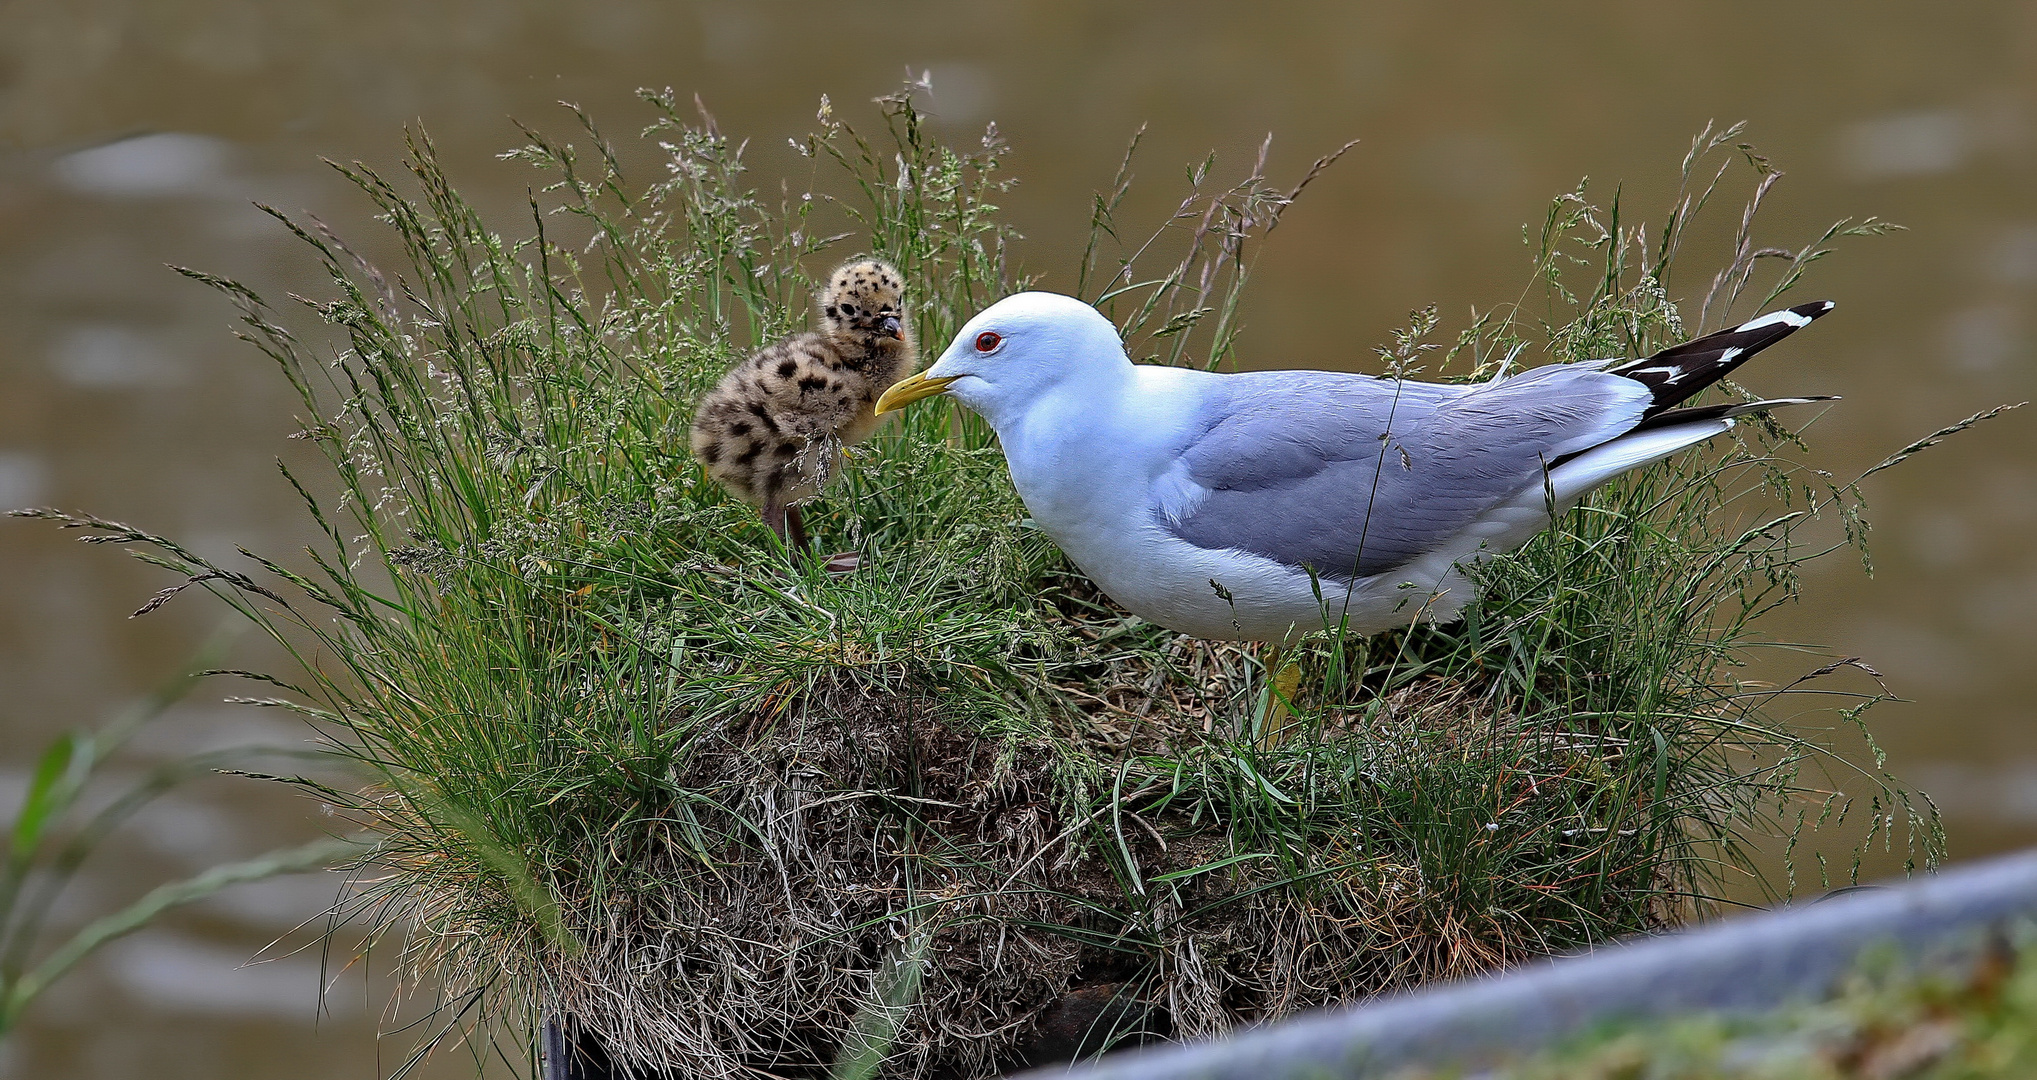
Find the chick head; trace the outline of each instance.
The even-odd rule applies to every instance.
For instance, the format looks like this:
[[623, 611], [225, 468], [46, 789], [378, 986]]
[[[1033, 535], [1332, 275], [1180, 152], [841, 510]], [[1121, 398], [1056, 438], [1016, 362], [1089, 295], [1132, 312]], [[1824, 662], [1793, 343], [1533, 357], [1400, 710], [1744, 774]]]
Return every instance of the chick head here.
[[823, 324], [829, 336], [846, 337], [870, 344], [902, 342], [905, 337], [902, 274], [888, 262], [872, 257], [847, 262], [832, 273], [820, 297]]

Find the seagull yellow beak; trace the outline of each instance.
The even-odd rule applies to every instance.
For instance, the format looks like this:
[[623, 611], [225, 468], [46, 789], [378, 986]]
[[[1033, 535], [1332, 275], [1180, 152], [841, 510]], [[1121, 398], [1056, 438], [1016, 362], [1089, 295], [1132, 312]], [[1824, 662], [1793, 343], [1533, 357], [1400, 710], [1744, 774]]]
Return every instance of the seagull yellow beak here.
[[950, 385], [962, 376], [930, 378], [923, 373], [917, 373], [894, 384], [885, 391], [875, 403], [874, 412], [879, 415], [903, 408], [914, 401], [946, 393]]

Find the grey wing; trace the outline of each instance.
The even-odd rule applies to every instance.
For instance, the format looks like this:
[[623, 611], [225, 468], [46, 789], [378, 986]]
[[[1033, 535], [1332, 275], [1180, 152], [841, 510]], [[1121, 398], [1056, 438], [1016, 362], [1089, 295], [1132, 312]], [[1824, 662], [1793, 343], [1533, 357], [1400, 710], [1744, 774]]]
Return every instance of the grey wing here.
[[1403, 382], [1323, 372], [1262, 372], [1230, 377], [1224, 392], [1212, 396], [1200, 435], [1185, 446], [1175, 471], [1162, 479], [1162, 521], [1183, 539], [1205, 548], [1243, 550], [1332, 577], [1369, 576], [1402, 566], [1462, 531], [1491, 509], [1538, 482], [1547, 463], [1618, 437], [1638, 424], [1652, 397], [1645, 385], [1586, 365], [1551, 365], [1497, 382], [1465, 387]]

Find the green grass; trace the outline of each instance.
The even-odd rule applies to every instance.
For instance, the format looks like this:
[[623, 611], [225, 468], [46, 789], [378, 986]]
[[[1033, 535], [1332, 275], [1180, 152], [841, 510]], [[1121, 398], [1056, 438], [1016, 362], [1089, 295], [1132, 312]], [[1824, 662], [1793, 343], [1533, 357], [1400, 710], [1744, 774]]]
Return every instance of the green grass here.
[[[7, 828], [4, 855], [0, 855], [0, 1040], [11, 1034], [41, 995], [105, 945], [144, 928], [171, 909], [198, 902], [235, 885], [324, 866], [359, 849], [357, 843], [335, 837], [207, 868], [194, 876], [161, 884], [140, 897], [81, 925], [63, 926], [76, 917], [63, 906], [67, 891], [89, 862], [121, 828], [163, 796], [194, 777], [248, 763], [257, 756], [288, 758], [288, 753], [249, 747], [184, 756], [155, 763], [140, 779], [121, 780], [107, 775], [134, 736], [178, 701], [196, 679], [182, 675], [96, 730], [69, 730], [50, 743], [39, 757]], [[213, 660], [221, 650], [211, 646], [203, 655]]]
[[[1523, 551], [1482, 570], [1488, 594], [1463, 623], [1357, 640], [1326, 632], [1303, 647], [1302, 736], [1268, 751], [1251, 729], [1266, 683], [1250, 650], [1181, 638], [1117, 611], [1028, 523], [985, 425], [948, 405], [917, 406], [865, 448], [807, 518], [825, 549], [859, 548], [866, 569], [843, 579], [788, 564], [766, 529], [686, 458], [686, 424], [697, 396], [754, 346], [802, 327], [815, 274], [853, 251], [874, 251], [905, 271], [917, 340], [936, 353], [968, 315], [1026, 282], [1009, 260], [1003, 144], [993, 128], [965, 150], [940, 145], [923, 126], [907, 91], [881, 101], [871, 135], [822, 106], [805, 176], [751, 178], [738, 139], [650, 94], [668, 172], [648, 186], [628, 179], [591, 123], [569, 144], [536, 133], [514, 154], [548, 178], [522, 227], [505, 234], [461, 200], [423, 135], [411, 138], [408, 190], [360, 165], [344, 168], [405, 246], [400, 269], [372, 267], [328, 231], [284, 219], [331, 272], [333, 294], [285, 317], [242, 286], [189, 270], [240, 306], [246, 338], [278, 362], [331, 475], [291, 477], [327, 539], [300, 559], [220, 568], [166, 539], [94, 518], [66, 517], [187, 577], [274, 634], [301, 661], [286, 698], [364, 778], [356, 790], [302, 782], [380, 835], [372, 884], [350, 906], [445, 1004], [435, 1043], [526, 1061], [537, 1016], [567, 1011], [629, 1058], [695, 1077], [841, 1075], [979, 1075], [1018, 1052], [1041, 1008], [1079, 985], [1157, 1004], [1185, 1037], [1673, 924], [1713, 911], [1728, 875], [1751, 873], [1750, 848], [1851, 817], [1871, 822], [1866, 840], [1928, 865], [1939, 849], [1936, 819], [1877, 768], [1857, 768], [1774, 718], [1779, 692], [1737, 681], [1760, 613], [1795, 596], [1801, 563], [1860, 534], [1857, 491], [1806, 468], [1791, 435], [1754, 426], [1601, 493]], [[1699, 138], [1667, 228], [1649, 232], [1572, 192], [1529, 239], [1531, 283], [1435, 350], [1433, 310], [1381, 350], [1393, 371], [1469, 379], [1508, 365], [1645, 351], [1754, 310], [1753, 291], [1788, 287], [1850, 223], [1778, 259], [1744, 241], [1691, 322], [1671, 297], [1672, 256], [1731, 169], [1765, 192], [1773, 175], [1732, 130]], [[1252, 254], [1307, 182], [1275, 186], [1261, 162], [1227, 184], [1213, 159], [1193, 168], [1179, 211], [1148, 234], [1119, 221], [1131, 154], [1094, 206], [1080, 289], [1124, 325], [1133, 356], [1212, 366], [1231, 361]], [[1881, 694], [1835, 669], [1807, 674], [1851, 727]]]

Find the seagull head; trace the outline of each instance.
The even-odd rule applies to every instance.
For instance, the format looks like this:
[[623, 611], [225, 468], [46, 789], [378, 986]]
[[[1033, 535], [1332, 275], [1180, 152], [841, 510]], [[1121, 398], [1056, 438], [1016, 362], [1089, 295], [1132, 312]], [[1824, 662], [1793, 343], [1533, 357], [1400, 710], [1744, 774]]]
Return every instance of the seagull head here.
[[1072, 382], [1120, 374], [1114, 369], [1130, 367], [1115, 326], [1096, 309], [1072, 297], [1047, 292], [1025, 292], [1003, 299], [969, 320], [942, 355], [924, 371], [892, 385], [879, 399], [875, 408], [880, 415], [924, 398], [948, 393], [998, 427], [1004, 417], [1015, 416], [1047, 392]]

